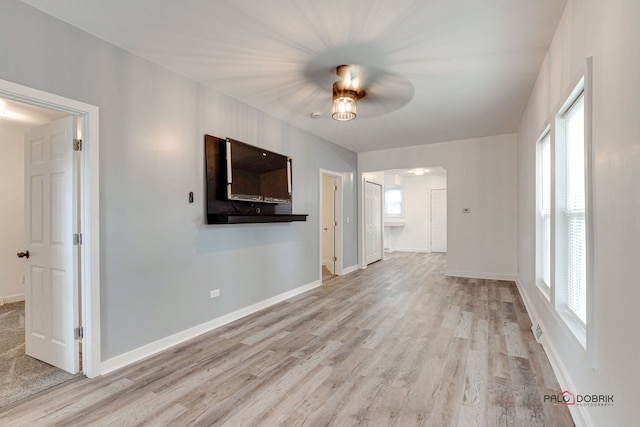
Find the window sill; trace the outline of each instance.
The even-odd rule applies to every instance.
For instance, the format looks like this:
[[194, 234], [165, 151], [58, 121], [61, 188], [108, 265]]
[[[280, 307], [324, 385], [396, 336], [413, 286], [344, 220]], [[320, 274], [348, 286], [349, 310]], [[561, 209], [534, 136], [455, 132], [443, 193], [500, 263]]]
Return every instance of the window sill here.
[[558, 313], [563, 322], [568, 328], [572, 334], [576, 339], [583, 349], [586, 350], [586, 327], [574, 317], [574, 315], [565, 308], [561, 309], [558, 309]]
[[537, 285], [538, 289], [548, 302], [550, 303], [551, 299], [550, 298], [550, 287], [546, 286], [543, 281], [537, 281]]
[[403, 220], [395, 221], [390, 221], [386, 220], [383, 222], [383, 226], [386, 227], [401, 227], [405, 226], [405, 222]]

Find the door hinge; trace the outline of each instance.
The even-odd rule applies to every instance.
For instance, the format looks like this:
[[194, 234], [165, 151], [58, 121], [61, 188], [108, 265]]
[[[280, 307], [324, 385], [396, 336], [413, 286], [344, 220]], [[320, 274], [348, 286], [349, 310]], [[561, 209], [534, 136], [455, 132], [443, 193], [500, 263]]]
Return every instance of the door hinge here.
[[74, 151], [81, 151], [82, 149], [82, 140], [80, 139], [73, 139], [73, 147]]
[[82, 234], [80, 233], [74, 233], [73, 238], [73, 244], [76, 245], [82, 245]]
[[77, 339], [81, 339], [84, 337], [83, 328], [84, 327], [76, 327], [78, 328], [74, 328], [74, 339], [79, 340]]
[[332, 257], [334, 262], [338, 262], [336, 261], [338, 260], [336, 256], [335, 256], [333, 257]]
[[338, 191], [338, 187], [336, 184], [334, 187], [334, 191]]

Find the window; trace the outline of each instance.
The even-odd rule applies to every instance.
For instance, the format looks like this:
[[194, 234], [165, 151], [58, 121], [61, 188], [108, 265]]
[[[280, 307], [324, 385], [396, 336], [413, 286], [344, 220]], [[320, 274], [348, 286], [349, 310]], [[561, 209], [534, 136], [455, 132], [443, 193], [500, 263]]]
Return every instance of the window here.
[[587, 324], [586, 311], [586, 263], [587, 257], [585, 203], [585, 143], [584, 132], [585, 116], [584, 93], [580, 93], [573, 103], [559, 116], [558, 143], [558, 164], [556, 181], [557, 197], [556, 260], [556, 283], [563, 283], [562, 293], [559, 300], [561, 308], [565, 308], [579, 320], [583, 326]]
[[385, 186], [384, 203], [384, 216], [403, 216], [403, 207], [402, 188], [398, 186]]
[[538, 141], [537, 154], [537, 174], [536, 178], [537, 184], [537, 219], [536, 217], [537, 257], [536, 261], [537, 269], [537, 282], [549, 297], [551, 282], [551, 134], [548, 129]]

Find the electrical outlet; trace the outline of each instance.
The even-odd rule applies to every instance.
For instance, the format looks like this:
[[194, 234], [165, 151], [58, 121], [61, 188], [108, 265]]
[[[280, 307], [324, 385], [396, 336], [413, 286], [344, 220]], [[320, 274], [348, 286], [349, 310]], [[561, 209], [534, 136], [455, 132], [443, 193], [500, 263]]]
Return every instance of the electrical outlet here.
[[20, 283], [24, 284], [25, 282], [25, 274], [21, 274]]
[[220, 296], [220, 291], [219, 289], [215, 289], [210, 291], [210, 298], [212, 299]]

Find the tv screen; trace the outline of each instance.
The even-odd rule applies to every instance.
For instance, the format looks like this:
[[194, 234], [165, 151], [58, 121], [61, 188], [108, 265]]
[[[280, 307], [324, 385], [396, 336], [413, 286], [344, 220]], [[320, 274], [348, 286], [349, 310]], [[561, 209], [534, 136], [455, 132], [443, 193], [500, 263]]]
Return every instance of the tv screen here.
[[289, 157], [238, 141], [231, 139], [227, 139], [225, 152], [226, 164], [227, 196], [228, 200], [236, 200], [269, 203], [291, 203], [291, 161]]

